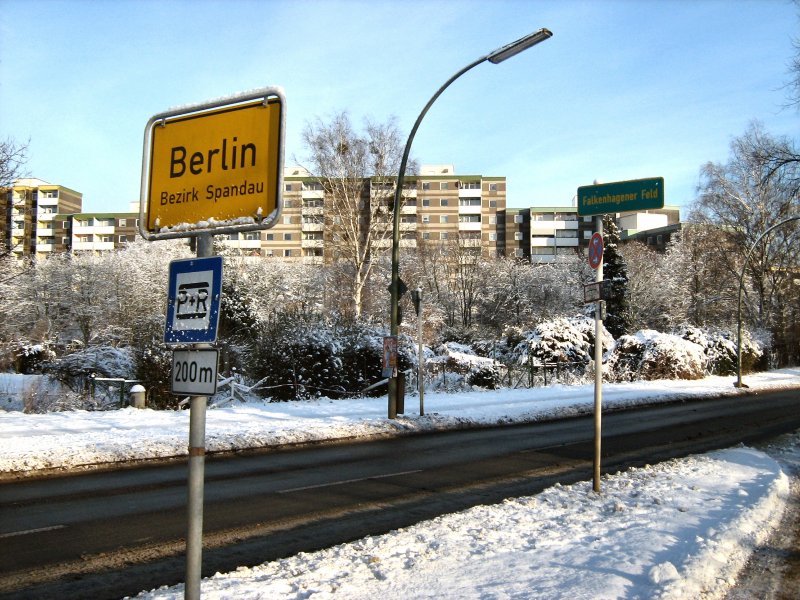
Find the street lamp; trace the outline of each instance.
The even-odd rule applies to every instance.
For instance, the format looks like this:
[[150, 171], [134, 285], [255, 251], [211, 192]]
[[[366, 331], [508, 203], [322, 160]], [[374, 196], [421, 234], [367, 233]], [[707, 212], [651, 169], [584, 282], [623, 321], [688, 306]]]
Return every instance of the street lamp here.
[[[424, 107], [412, 128], [405, 146], [400, 166], [394, 195], [393, 216], [392, 254], [391, 259], [392, 265], [390, 289], [391, 300], [390, 315], [391, 328], [390, 333], [393, 337], [398, 334], [399, 316], [399, 238], [400, 204], [406, 166], [409, 157], [411, 145], [422, 120], [432, 105], [450, 84], [472, 68], [486, 61], [498, 64], [551, 37], [553, 33], [545, 27], [514, 42], [494, 50], [471, 63], [456, 73], [441, 86]], [[394, 375], [389, 381], [389, 418], [396, 418], [397, 394], [397, 379]]]

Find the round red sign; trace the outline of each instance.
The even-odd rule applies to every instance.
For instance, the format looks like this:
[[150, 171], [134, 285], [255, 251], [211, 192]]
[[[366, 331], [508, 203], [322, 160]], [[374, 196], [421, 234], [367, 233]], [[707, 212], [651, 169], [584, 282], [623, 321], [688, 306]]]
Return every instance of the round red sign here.
[[590, 239], [588, 254], [589, 264], [591, 268], [595, 269], [599, 268], [602, 263], [603, 254], [604, 248], [602, 234], [595, 232]]

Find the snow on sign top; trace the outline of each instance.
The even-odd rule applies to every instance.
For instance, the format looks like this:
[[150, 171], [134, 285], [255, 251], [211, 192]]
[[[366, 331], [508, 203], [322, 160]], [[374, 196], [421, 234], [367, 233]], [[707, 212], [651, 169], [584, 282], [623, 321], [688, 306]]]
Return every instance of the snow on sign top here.
[[146, 239], [181, 237], [199, 232], [224, 232], [270, 228], [277, 222], [282, 203], [285, 115], [283, 94], [279, 88], [266, 88], [251, 93], [160, 113], [152, 117], [146, 126], [143, 157], [140, 231]]

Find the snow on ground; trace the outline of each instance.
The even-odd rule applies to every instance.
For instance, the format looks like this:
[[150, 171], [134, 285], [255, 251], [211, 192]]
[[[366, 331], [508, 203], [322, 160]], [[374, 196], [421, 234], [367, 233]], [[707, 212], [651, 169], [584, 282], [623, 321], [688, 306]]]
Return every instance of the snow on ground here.
[[[730, 588], [754, 545], [763, 542], [780, 521], [790, 485], [778, 462], [763, 452], [742, 447], [667, 462], [603, 478], [601, 495], [593, 493], [590, 482], [550, 488], [535, 496], [510, 499], [498, 505], [479, 506], [378, 536], [372, 536], [313, 553], [305, 553], [205, 579], [200, 587], [204, 599], [326, 599], [423, 598], [494, 599], [665, 598], [680, 599], [721, 597]], [[183, 598], [184, 585], [140, 593], [142, 599]], [[790, 450], [800, 457], [800, 434], [786, 438], [782, 451]]]
[[[315, 441], [449, 429], [468, 426], [526, 422], [592, 412], [594, 385], [572, 386], [554, 385], [540, 388], [459, 393], [427, 393], [424, 398], [425, 416], [420, 418], [418, 396], [405, 397], [406, 414], [395, 420], [388, 419], [387, 397], [344, 400], [321, 400], [279, 403], [253, 402], [208, 410], [206, 427], [206, 449], [211, 452]], [[0, 475], [23, 474], [38, 470], [161, 457], [181, 456], [187, 454], [189, 411], [159, 411], [128, 408], [114, 411], [75, 411], [34, 414], [0, 410]], [[705, 397], [739, 393], [731, 377], [712, 377], [696, 381], [654, 381], [603, 385], [603, 409], [694, 397]], [[746, 382], [752, 390], [800, 385], [800, 369], [785, 369], [748, 376]]]
[[[800, 431], [765, 451], [739, 447], [667, 462], [604, 477], [601, 495], [591, 491], [591, 482], [552, 487], [535, 496], [511, 499], [493, 506], [479, 506], [388, 533], [215, 576], [202, 582], [202, 598], [300, 599], [445, 598], [473, 599], [640, 598], [720, 598], [730, 588], [754, 545], [763, 542], [779, 522], [790, 491], [781, 462], [800, 464]], [[208, 411], [207, 448], [215, 450], [294, 442], [535, 420], [592, 411], [593, 386], [553, 386], [539, 389], [425, 395], [426, 417], [416, 415], [415, 397], [406, 397], [407, 415], [394, 421], [386, 419], [386, 398], [270, 404], [260, 402]], [[0, 411], [0, 468], [7, 473], [155, 456], [184, 455], [188, 437], [188, 411], [124, 410], [108, 412], [74, 412], [37, 415]], [[738, 393], [730, 378], [710, 378], [697, 382], [648, 382], [604, 386], [605, 408], [680, 398]], [[747, 377], [751, 390], [800, 386], [800, 369], [790, 369]], [[182, 598], [185, 591], [182, 585], [141, 593], [140, 598]]]

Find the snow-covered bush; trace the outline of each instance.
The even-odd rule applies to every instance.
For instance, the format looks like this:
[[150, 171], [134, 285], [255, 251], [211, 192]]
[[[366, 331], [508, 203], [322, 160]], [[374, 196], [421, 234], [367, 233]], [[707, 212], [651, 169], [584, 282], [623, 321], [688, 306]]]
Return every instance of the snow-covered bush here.
[[[536, 326], [532, 332], [528, 332], [523, 341], [517, 344], [512, 353], [512, 358], [520, 364], [527, 363], [531, 357], [535, 363], [578, 363], [588, 365], [593, 359], [595, 331], [595, 320], [585, 316], [561, 318], [550, 321], [543, 322]], [[602, 329], [602, 343], [604, 350], [612, 345], [613, 339], [607, 331]]]
[[448, 342], [436, 348], [435, 355], [427, 360], [427, 369], [434, 374], [433, 388], [448, 390], [464, 389], [469, 386], [484, 387], [492, 389], [498, 387], [504, 370], [503, 365], [491, 358], [483, 357], [476, 354], [470, 346], [454, 342]]
[[[310, 317], [296, 320], [282, 320], [266, 329], [257, 343], [251, 377], [256, 380], [264, 378], [262, 393], [276, 400], [291, 400], [301, 398], [325, 396], [334, 398], [358, 393], [371, 384], [381, 380], [383, 332], [358, 324], [345, 326], [329, 324], [322, 319]], [[406, 370], [412, 363], [407, 352], [407, 343], [399, 345], [399, 370]]]
[[605, 370], [612, 381], [656, 380], [659, 379], [698, 379], [703, 378], [708, 360], [702, 346], [673, 334], [665, 334], [652, 330], [642, 330], [633, 335], [624, 335], [617, 339], [613, 347], [607, 354]]
[[99, 377], [122, 378], [131, 378], [135, 372], [135, 364], [132, 350], [127, 347], [120, 348], [106, 345], [100, 345], [83, 348], [51, 361], [43, 365], [43, 371], [53, 376], [73, 390], [78, 391], [84, 387], [86, 377], [92, 373]]
[[[708, 362], [706, 370], [707, 374], [716, 375], [732, 375], [737, 373], [737, 350], [736, 335], [729, 332], [717, 329], [703, 329], [696, 327], [686, 326], [677, 332], [679, 336], [702, 347]], [[744, 330], [742, 341], [742, 372], [748, 372], [758, 367], [760, 362], [765, 355], [760, 343], [752, 339], [748, 333]]]

